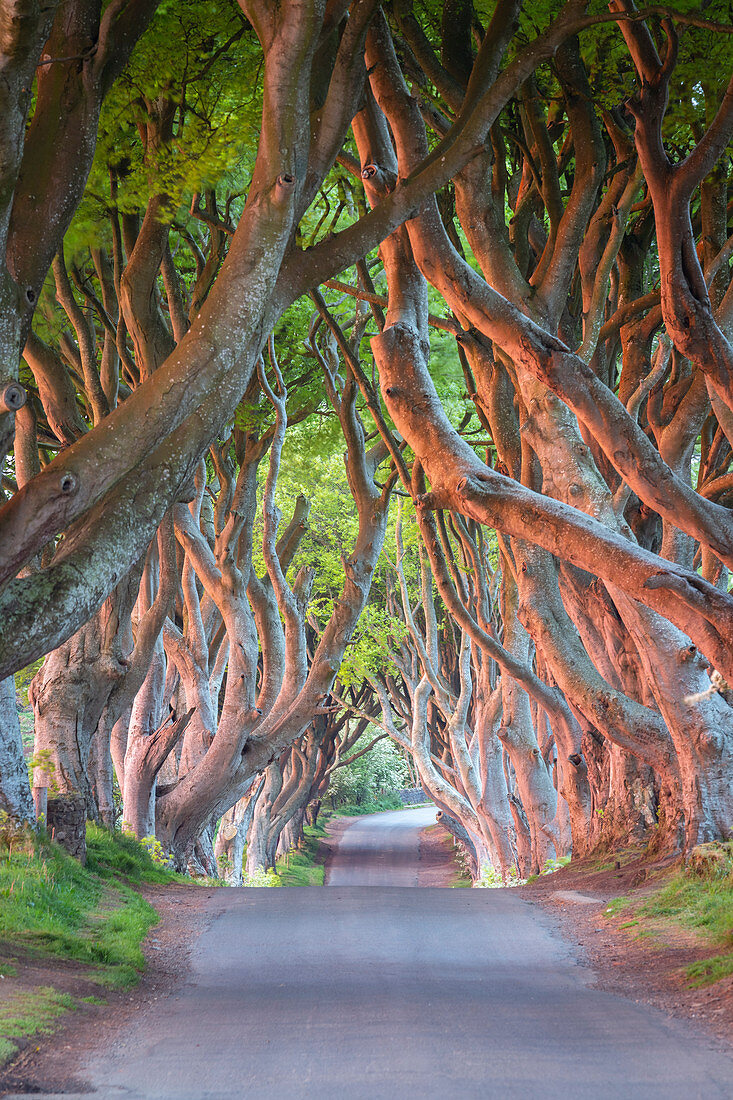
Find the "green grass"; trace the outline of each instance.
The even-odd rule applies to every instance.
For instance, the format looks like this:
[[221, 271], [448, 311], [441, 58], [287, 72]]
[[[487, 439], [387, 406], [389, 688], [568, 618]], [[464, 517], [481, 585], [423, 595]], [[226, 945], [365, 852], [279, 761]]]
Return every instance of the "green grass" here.
[[134, 984], [145, 963], [140, 944], [158, 917], [156, 911], [129, 884], [176, 882], [180, 877], [156, 866], [145, 849], [136, 840], [90, 825], [88, 829], [88, 863], [84, 868], [60, 847], [46, 839], [38, 839], [34, 851], [0, 849], [0, 938], [41, 952], [75, 960], [96, 967], [95, 977], [113, 986], [126, 987]]
[[366, 815], [384, 811], [399, 810], [412, 807], [405, 807], [397, 795], [387, 795], [367, 803], [359, 804], [347, 803], [333, 808], [333, 814], [337, 816], [345, 816], [349, 817]]
[[682, 927], [701, 932], [720, 945], [733, 948], [733, 878], [710, 880], [681, 873], [674, 876], [668, 884], [656, 893], [637, 910], [637, 915], [652, 918], [671, 918]]
[[[12, 833], [12, 847], [0, 840], [0, 940], [38, 954], [75, 960], [89, 968], [83, 977], [108, 988], [128, 988], [136, 983], [145, 964], [141, 944], [159, 914], [133, 887], [143, 884], [161, 884], [191, 881], [156, 864], [144, 845], [130, 837], [89, 824], [87, 828], [87, 864], [85, 868], [45, 836], [20, 832]], [[15, 1040], [54, 1031], [58, 1015], [75, 1007], [75, 998], [48, 987], [12, 993], [0, 1008], [0, 1066], [19, 1051]], [[0, 973], [10, 978], [18, 972], [15, 967], [2, 962]], [[78, 1001], [96, 1005], [106, 1003], [99, 996], [85, 996]]]
[[87, 829], [87, 869], [106, 879], [121, 877], [134, 884], [165, 884], [173, 882], [191, 882], [187, 876], [177, 874], [155, 863], [146, 848], [132, 836], [118, 832], [114, 833], [88, 822]]
[[696, 962], [687, 968], [686, 974], [693, 987], [710, 984], [733, 972], [733, 849], [730, 845], [706, 845], [703, 849], [715, 849], [720, 858], [718, 864], [707, 868], [693, 865], [677, 872], [643, 901], [636, 903], [629, 897], [617, 898], [610, 902], [605, 912], [607, 917], [614, 917], [631, 905], [631, 918], [620, 927], [629, 928], [636, 925], [638, 937], [662, 934], [670, 928], [695, 933], [703, 946], [723, 948], [723, 953]]
[[286, 856], [277, 861], [277, 873], [283, 887], [324, 886], [324, 865], [316, 861], [320, 845], [320, 838], [326, 835], [326, 830], [323, 824], [314, 826], [305, 826], [305, 839], [300, 849], [293, 850]]
[[630, 898], [626, 896], [620, 896], [609, 901], [604, 913], [607, 918], [611, 918], [617, 916], [621, 910], [628, 906], [631, 902]]
[[725, 954], [715, 956], [700, 961], [688, 967], [686, 973], [690, 985], [695, 988], [711, 984], [723, 978], [733, 974], [733, 951]]
[[10, 999], [0, 1006], [0, 1066], [14, 1056], [18, 1049], [15, 1039], [28, 1037], [38, 1034], [51, 1034], [54, 1029], [54, 1021], [64, 1012], [75, 1009], [74, 999], [68, 994], [61, 993], [49, 986], [30, 991], [16, 992]]

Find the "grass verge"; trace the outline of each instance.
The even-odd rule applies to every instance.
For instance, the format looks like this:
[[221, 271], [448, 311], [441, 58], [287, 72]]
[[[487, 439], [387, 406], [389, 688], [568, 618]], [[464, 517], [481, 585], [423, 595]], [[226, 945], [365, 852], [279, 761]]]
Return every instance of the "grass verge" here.
[[305, 826], [305, 839], [299, 849], [295, 849], [277, 861], [277, 874], [283, 887], [324, 886], [324, 863], [319, 859], [320, 839], [327, 834], [324, 825], [315, 826]]
[[387, 795], [367, 803], [359, 804], [348, 803], [334, 807], [332, 811], [332, 815], [349, 817], [366, 815], [380, 812], [413, 808], [404, 806], [397, 795]]
[[0, 853], [0, 939], [31, 949], [96, 966], [98, 979], [116, 988], [134, 985], [145, 961], [139, 944], [159, 917], [151, 905], [131, 887], [136, 884], [181, 881], [181, 877], [155, 865], [145, 848], [131, 838], [90, 825], [87, 830], [88, 862], [84, 868], [60, 847], [44, 837]]
[[694, 849], [686, 867], [678, 870], [641, 899], [633, 900], [627, 897], [616, 898], [607, 906], [606, 915], [610, 918], [620, 915], [625, 919], [622, 928], [633, 929], [637, 937], [663, 937], [671, 932], [682, 930], [693, 935], [703, 947], [724, 949], [721, 953], [700, 960], [686, 968], [686, 979], [695, 987], [711, 984], [733, 973], [733, 843], [723, 844], [706, 844]]
[[18, 1049], [14, 1039], [23, 1039], [40, 1034], [51, 1034], [54, 1029], [54, 1021], [62, 1014], [75, 1008], [74, 999], [68, 994], [59, 992], [51, 987], [41, 987], [33, 991], [17, 992], [0, 1006], [0, 1066], [15, 1055]]
[[[0, 842], [0, 944], [6, 951], [21, 948], [38, 960], [53, 957], [82, 963], [84, 980], [113, 988], [128, 988], [136, 983], [145, 964], [141, 944], [159, 914], [134, 888], [138, 885], [188, 881], [156, 864], [145, 847], [134, 839], [90, 824], [87, 829], [87, 864], [84, 868], [44, 834], [14, 833], [9, 843]], [[0, 1011], [0, 1065], [18, 1052], [18, 1040], [53, 1031], [58, 1017], [78, 1004], [74, 997], [47, 985], [13, 988], [18, 968], [2, 963], [2, 975], [10, 980]], [[82, 997], [77, 1000], [94, 1003], [98, 998]]]

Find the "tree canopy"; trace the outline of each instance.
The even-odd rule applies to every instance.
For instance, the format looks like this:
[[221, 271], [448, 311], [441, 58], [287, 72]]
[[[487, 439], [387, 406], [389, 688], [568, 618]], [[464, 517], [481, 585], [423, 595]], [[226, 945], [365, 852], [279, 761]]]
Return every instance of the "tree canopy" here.
[[248, 832], [250, 861], [268, 864], [367, 728], [400, 744], [480, 868], [536, 870], [548, 859], [632, 834], [683, 847], [733, 833], [733, 606], [729, 578], [733, 557], [732, 30], [728, 2], [636, 8], [631, 0], [594, 1], [226, 0], [118, 0], [41, 6], [3, 0], [7, 30], [0, 39], [0, 358], [3, 364], [0, 663], [4, 684], [0, 754], [0, 805], [22, 818], [33, 818], [10, 677], [45, 655], [29, 691], [35, 717], [35, 783], [81, 794], [91, 817], [159, 838], [178, 863], [215, 870], [214, 833], [223, 815], [236, 876]]

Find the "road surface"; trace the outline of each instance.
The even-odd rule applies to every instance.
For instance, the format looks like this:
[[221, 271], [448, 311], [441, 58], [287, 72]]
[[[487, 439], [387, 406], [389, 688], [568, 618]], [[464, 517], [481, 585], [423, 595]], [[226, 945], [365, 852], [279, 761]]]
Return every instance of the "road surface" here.
[[417, 886], [419, 837], [421, 829], [436, 822], [436, 808], [430, 807], [382, 813], [355, 818], [342, 835], [338, 848], [331, 860], [326, 877], [326, 886]]
[[[549, 919], [511, 890], [427, 889], [334, 885], [330, 888], [217, 890], [210, 899], [211, 923], [195, 944], [187, 983], [142, 1014], [133, 1027], [89, 1060], [80, 1073], [104, 1100], [374, 1100], [414, 1097], [429, 1100], [637, 1100], [688, 1100], [733, 1097], [733, 1060], [680, 1022], [628, 1000], [589, 988], [590, 972], [579, 965]], [[367, 824], [351, 826], [344, 836], [363, 837]], [[375, 867], [369, 842], [366, 863]]]

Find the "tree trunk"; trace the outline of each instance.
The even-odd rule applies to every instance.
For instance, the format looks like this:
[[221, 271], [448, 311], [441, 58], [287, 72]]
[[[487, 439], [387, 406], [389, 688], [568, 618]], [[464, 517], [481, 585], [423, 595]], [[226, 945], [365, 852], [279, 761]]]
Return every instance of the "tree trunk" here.
[[166, 664], [162, 638], [160, 638], [154, 649], [146, 678], [133, 703], [129, 724], [124, 762], [123, 818], [127, 825], [138, 838], [155, 835], [155, 781], [158, 768], [154, 772], [147, 761], [146, 746], [160, 725], [162, 717], [163, 694], [166, 678]]
[[[538, 745], [528, 695], [511, 677], [502, 677], [503, 716], [499, 736], [512, 762], [519, 794], [529, 827], [531, 840], [530, 873], [539, 873], [548, 858], [556, 854], [552, 829], [557, 807], [557, 795]], [[516, 590], [508, 565], [504, 569], [502, 593], [503, 597], [504, 647], [524, 662], [529, 663], [531, 640], [516, 616]]]
[[256, 807], [257, 801], [265, 782], [264, 777], [252, 780], [250, 788], [238, 801], [234, 806], [223, 815], [215, 843], [214, 852], [220, 874], [230, 886], [241, 886], [243, 875], [243, 857], [248, 832], [250, 828]]
[[275, 862], [271, 859], [270, 840], [271, 824], [273, 805], [282, 787], [283, 779], [280, 764], [277, 760], [265, 770], [265, 780], [261, 794], [257, 801], [247, 841], [247, 849], [245, 869], [245, 876], [250, 877], [273, 866]]
[[89, 771], [91, 745], [110, 692], [111, 680], [101, 650], [101, 625], [99, 615], [95, 617], [60, 647], [48, 655], [30, 685], [29, 698], [34, 708], [35, 730], [34, 755], [48, 764], [49, 783], [62, 794], [78, 793], [84, 798], [88, 816], [94, 820], [100, 819]]
[[24, 823], [35, 823], [35, 811], [28, 778], [28, 772], [24, 757], [21, 733], [16, 700], [14, 679], [11, 675], [0, 682], [0, 809], [6, 812], [13, 820]]

